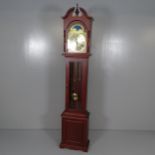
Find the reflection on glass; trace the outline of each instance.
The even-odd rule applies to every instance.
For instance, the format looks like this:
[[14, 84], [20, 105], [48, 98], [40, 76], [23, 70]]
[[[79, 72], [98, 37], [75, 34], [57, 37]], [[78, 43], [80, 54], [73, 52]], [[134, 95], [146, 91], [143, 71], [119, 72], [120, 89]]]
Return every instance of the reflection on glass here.
[[82, 25], [78, 24], [76, 24], [72, 26], [68, 32], [67, 47], [68, 52], [71, 53], [85, 53], [86, 51], [86, 44], [87, 46], [86, 37], [86, 33]]
[[82, 66], [81, 62], [70, 62], [70, 106], [69, 108], [76, 110], [81, 110], [81, 97], [82, 81]]

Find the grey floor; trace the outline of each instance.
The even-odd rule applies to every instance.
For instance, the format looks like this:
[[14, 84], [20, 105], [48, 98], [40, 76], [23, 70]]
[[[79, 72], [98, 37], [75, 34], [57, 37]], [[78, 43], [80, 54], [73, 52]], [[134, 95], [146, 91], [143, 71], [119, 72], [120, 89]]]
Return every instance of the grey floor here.
[[108, 131], [94, 130], [90, 131], [90, 146], [89, 151], [90, 152], [86, 153], [80, 151], [76, 151], [64, 149], [59, 149], [58, 144], [59, 146], [60, 138], [60, 131], [58, 130], [4, 130], [0, 130], [0, 155], [86, 155], [84, 154], [93, 155], [155, 155], [155, 132], [129, 131]]

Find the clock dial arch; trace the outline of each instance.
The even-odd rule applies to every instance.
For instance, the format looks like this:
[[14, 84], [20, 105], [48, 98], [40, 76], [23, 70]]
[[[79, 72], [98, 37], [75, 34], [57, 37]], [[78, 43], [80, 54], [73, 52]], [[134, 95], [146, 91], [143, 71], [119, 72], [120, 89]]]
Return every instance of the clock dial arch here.
[[68, 28], [66, 34], [66, 49], [67, 53], [87, 53], [88, 38], [88, 34], [87, 30], [84, 25], [80, 21], [76, 21], [76, 22], [71, 23]]

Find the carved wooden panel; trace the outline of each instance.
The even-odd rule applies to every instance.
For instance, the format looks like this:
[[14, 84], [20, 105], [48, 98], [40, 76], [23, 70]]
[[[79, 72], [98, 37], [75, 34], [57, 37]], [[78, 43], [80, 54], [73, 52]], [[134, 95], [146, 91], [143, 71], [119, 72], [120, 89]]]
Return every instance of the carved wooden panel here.
[[73, 144], [81, 146], [85, 144], [86, 131], [87, 127], [85, 121], [78, 120], [72, 119], [74, 120], [70, 119], [65, 119], [63, 120], [65, 125], [64, 131], [64, 135], [65, 143], [69, 144]]

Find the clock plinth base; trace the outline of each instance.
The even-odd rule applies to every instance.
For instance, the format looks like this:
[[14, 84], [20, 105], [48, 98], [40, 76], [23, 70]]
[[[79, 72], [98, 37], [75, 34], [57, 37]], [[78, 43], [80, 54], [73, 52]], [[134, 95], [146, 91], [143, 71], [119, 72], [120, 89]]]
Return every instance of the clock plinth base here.
[[60, 145], [60, 148], [67, 148], [76, 150], [80, 150], [86, 152], [88, 151], [89, 142], [88, 137], [88, 117], [89, 117], [88, 113], [82, 113], [64, 112], [62, 115], [62, 141]]
[[83, 146], [78, 146], [67, 144], [60, 143], [62, 144], [60, 144], [60, 148], [64, 148], [76, 150], [80, 150], [86, 152], [88, 152], [89, 142], [89, 141], [88, 139], [87, 145], [82, 147]]

